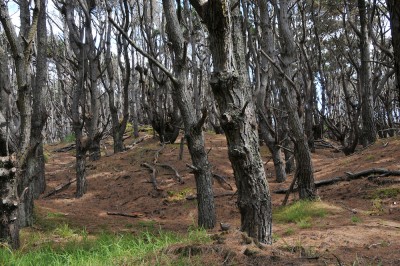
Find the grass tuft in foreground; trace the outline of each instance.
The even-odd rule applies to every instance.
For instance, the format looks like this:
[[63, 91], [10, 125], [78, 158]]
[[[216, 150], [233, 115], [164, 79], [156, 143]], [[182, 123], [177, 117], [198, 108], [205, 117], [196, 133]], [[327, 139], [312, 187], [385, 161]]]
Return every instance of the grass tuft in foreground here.
[[159, 264], [166, 265], [174, 265], [173, 258], [169, 257], [161, 252], [166, 247], [176, 244], [208, 243], [210, 239], [205, 230], [199, 229], [189, 231], [188, 234], [180, 235], [174, 233], [159, 231], [155, 233], [149, 232], [144, 232], [137, 236], [126, 234], [118, 234], [104, 233], [94, 236], [88, 236], [86, 231], [73, 230], [63, 223], [60, 227], [48, 232], [27, 231], [22, 234], [22, 239], [25, 245], [18, 251], [13, 251], [5, 247], [0, 248], [0, 265], [155, 265]]

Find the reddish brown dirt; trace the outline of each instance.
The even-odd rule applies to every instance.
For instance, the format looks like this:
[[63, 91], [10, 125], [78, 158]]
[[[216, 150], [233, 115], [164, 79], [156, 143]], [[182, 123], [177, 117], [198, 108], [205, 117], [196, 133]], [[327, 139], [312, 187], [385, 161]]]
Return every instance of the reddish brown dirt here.
[[[400, 195], [374, 203], [372, 196], [376, 189], [400, 186], [395, 184], [378, 185], [367, 178], [357, 180], [347, 181], [320, 188], [318, 194], [323, 202], [331, 207], [330, 215], [312, 221], [312, 228], [301, 229], [295, 224], [274, 224], [273, 230], [276, 242], [262, 250], [242, 243], [241, 233], [237, 230], [240, 225], [239, 213], [235, 205], [236, 196], [224, 196], [216, 198], [216, 203], [218, 222], [228, 222], [233, 225], [228, 234], [218, 237], [219, 227], [209, 232], [217, 236], [216, 243], [212, 245], [215, 257], [205, 253], [204, 260], [210, 259], [209, 263], [222, 264], [257, 265], [340, 265], [400, 265]], [[150, 173], [140, 165], [145, 162], [152, 163], [155, 152], [161, 148], [158, 142], [150, 137], [123, 153], [106, 155], [96, 162], [89, 162], [87, 167], [88, 191], [81, 199], [74, 198], [75, 184], [55, 195], [35, 201], [40, 213], [44, 214], [54, 212], [65, 214], [70, 224], [86, 228], [88, 232], [96, 232], [104, 230], [119, 232], [139, 232], [147, 224], [152, 223], [161, 228], [178, 232], [186, 232], [190, 226], [195, 225], [197, 220], [196, 201], [179, 197], [178, 193], [195, 194], [195, 185], [193, 176], [185, 165], [191, 161], [186, 148], [182, 162], [178, 160], [179, 144], [166, 145], [159, 157], [158, 161], [176, 167], [186, 184], [178, 184], [170, 171], [157, 167], [157, 181], [163, 192], [156, 192], [149, 181]], [[372, 168], [386, 168], [392, 170], [400, 170], [400, 138], [381, 139], [375, 144], [350, 156], [346, 156], [331, 149], [318, 149], [313, 156], [315, 176], [316, 180], [345, 175], [345, 172], [356, 172]], [[47, 185], [46, 194], [57, 186], [75, 177], [74, 170], [74, 151], [59, 153], [53, 151], [68, 144], [60, 144], [46, 148], [51, 155], [46, 165]], [[228, 181], [235, 189], [233, 175], [227, 155], [226, 141], [224, 135], [206, 134], [206, 142], [214, 172], [228, 177]], [[289, 186], [292, 179], [291, 174], [286, 182], [281, 184], [274, 182], [274, 172], [272, 162], [268, 161], [268, 151], [264, 145], [261, 149], [264, 161], [268, 162], [265, 166], [271, 191]], [[133, 218], [107, 215], [108, 211], [140, 214], [140, 218]], [[229, 192], [214, 181], [214, 193], [220, 195]], [[274, 206], [280, 206], [284, 196], [272, 193]], [[243, 254], [246, 248], [255, 249], [257, 254], [247, 256]], [[103, 153], [112, 153], [111, 141], [106, 141], [107, 150]], [[400, 177], [383, 177], [379, 179], [399, 180]], [[356, 215], [362, 221], [354, 223], [351, 218]], [[134, 140], [126, 139], [125, 144], [130, 145]]]

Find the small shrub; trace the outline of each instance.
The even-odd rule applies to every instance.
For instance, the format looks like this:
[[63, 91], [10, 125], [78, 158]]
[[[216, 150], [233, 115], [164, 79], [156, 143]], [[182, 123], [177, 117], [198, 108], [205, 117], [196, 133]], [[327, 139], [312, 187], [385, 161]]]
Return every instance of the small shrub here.
[[357, 217], [359, 216], [353, 215], [351, 218], [351, 222], [356, 223], [360, 223], [362, 221], [361, 218]]

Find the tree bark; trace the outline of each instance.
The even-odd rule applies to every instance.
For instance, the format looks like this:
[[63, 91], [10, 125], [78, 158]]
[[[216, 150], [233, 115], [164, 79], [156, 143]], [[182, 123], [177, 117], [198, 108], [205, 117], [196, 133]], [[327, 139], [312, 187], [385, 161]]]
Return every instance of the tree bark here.
[[396, 78], [396, 86], [399, 99], [399, 103], [400, 101], [400, 6], [397, 0], [386, 0], [390, 16], [390, 21], [392, 37], [392, 41], [394, 56], [394, 66]]
[[205, 121], [206, 113], [204, 110], [203, 115], [198, 121], [195, 107], [192, 102], [190, 93], [188, 89], [188, 84], [187, 77], [188, 73], [187, 66], [187, 45], [184, 40], [179, 21], [172, 0], [163, 0], [163, 5], [167, 23], [167, 31], [168, 37], [171, 42], [174, 56], [174, 70], [176, 77], [176, 81], [173, 81], [173, 91], [175, 95], [175, 99], [181, 112], [185, 128], [185, 138], [186, 138], [193, 165], [195, 166], [194, 174], [196, 183], [198, 208], [198, 225], [207, 228], [214, 228], [216, 221], [215, 205], [212, 187], [212, 176], [210, 164], [208, 160], [208, 156], [205, 149], [204, 137], [202, 127]]
[[[293, 90], [288, 90], [292, 83], [287, 80], [283, 79], [282, 82], [281, 92], [284, 106], [285, 106], [288, 116], [288, 123], [292, 140], [294, 144], [294, 155], [296, 162], [295, 179], [297, 179], [299, 190], [299, 195], [301, 199], [314, 199], [316, 195], [314, 183], [313, 169], [310, 152], [306, 136], [305, 136], [303, 127], [300, 120], [299, 114], [296, 108], [298, 104], [296, 104]], [[277, 3], [275, 7], [278, 13], [278, 24], [280, 36], [282, 60], [281, 61], [281, 67], [284, 75], [288, 77], [292, 77], [292, 69], [291, 65], [295, 60], [295, 42], [291, 31], [289, 27], [288, 6], [288, 2], [285, 0], [279, 0], [279, 9]], [[295, 90], [297, 88], [291, 88]]]
[[377, 134], [374, 116], [374, 104], [373, 99], [371, 82], [370, 55], [370, 39], [368, 35], [368, 19], [366, 5], [365, 0], [358, 0], [358, 5], [360, 20], [360, 41], [359, 45], [360, 51], [361, 61], [359, 77], [360, 87], [362, 93], [361, 106], [362, 130], [362, 143], [364, 147], [376, 141], [376, 134]]
[[8, 244], [12, 249], [18, 249], [20, 245], [19, 236], [18, 208], [19, 205], [17, 192], [17, 188], [16, 169], [14, 168], [14, 164], [9, 157], [0, 157], [0, 200], [0, 242], [4, 242]]
[[209, 31], [209, 43], [213, 61], [214, 71], [211, 76], [210, 83], [221, 114], [221, 125], [226, 135], [228, 146], [228, 154], [233, 168], [238, 194], [238, 205], [241, 216], [241, 230], [246, 232], [251, 237], [262, 243], [272, 243], [272, 212], [271, 199], [259, 150], [259, 142], [254, 108], [251, 97], [251, 91], [244, 56], [241, 18], [239, 14], [239, 5], [232, 6], [229, 1], [200, 1], [190, 0], [193, 6], [202, 18]]

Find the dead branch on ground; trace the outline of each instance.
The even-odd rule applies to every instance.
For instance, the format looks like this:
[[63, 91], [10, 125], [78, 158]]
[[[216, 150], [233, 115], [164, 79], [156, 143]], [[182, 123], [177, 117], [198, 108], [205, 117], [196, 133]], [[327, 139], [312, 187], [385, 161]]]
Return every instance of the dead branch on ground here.
[[51, 191], [42, 197], [45, 198], [46, 198], [55, 194], [62, 191], [67, 189], [72, 183], [76, 182], [76, 177], [75, 179], [69, 180], [67, 183], [61, 184], [56, 187]]
[[[348, 181], [362, 178], [368, 176], [370, 181], [376, 178], [390, 176], [400, 176], [400, 171], [393, 170], [389, 170], [382, 168], [371, 168], [373, 169], [369, 169], [355, 173], [348, 172], [347, 171], [345, 176], [340, 176], [315, 182], [315, 186], [316, 188], [320, 187], [334, 184], [343, 181]], [[275, 194], [285, 194], [290, 188], [288, 189], [282, 189], [274, 191]], [[293, 191], [297, 191], [297, 188], [294, 188]]]
[[163, 190], [159, 188], [156, 180], [156, 172], [157, 172], [156, 168], [152, 166], [147, 163], [142, 163], [141, 166], [146, 168], [150, 170], [152, 172], [151, 175], [151, 180], [150, 180], [153, 185], [153, 187], [156, 191], [160, 191]]
[[144, 216], [144, 214], [140, 213], [130, 213], [114, 212], [107, 212], [107, 215], [122, 216], [124, 217], [139, 218]]

